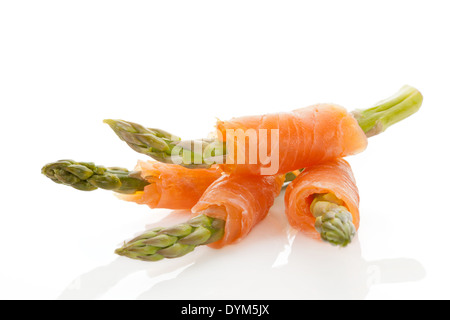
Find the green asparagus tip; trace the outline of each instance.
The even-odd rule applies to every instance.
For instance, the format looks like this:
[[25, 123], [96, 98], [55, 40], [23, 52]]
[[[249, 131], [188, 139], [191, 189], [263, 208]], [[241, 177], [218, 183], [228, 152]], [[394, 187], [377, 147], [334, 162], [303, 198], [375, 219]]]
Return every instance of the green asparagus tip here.
[[350, 244], [352, 240], [356, 233], [355, 227], [352, 222], [352, 217], [350, 213], [344, 210], [338, 210], [329, 211], [324, 215], [316, 219], [316, 230], [321, 234], [321, 238], [325, 241], [337, 246], [345, 247]]
[[204, 245], [218, 241], [223, 237], [225, 224], [223, 220], [211, 218], [205, 215], [200, 215], [185, 223], [167, 228], [158, 228], [150, 230], [130, 241], [115, 251], [116, 254], [133, 259], [144, 261], [158, 261], [167, 258], [177, 258], [185, 255], [193, 251], [197, 246]]
[[323, 240], [337, 246], [345, 247], [350, 244], [353, 238], [356, 234], [356, 229], [353, 223], [353, 218], [350, 212], [343, 205], [344, 203], [334, 195], [330, 193], [326, 194], [320, 194], [316, 195], [314, 200], [311, 205], [311, 212], [316, 219], [315, 226], [316, 229], [320, 234]]
[[149, 183], [143, 179], [135, 172], [131, 172], [123, 168], [114, 167], [108, 168], [96, 165], [90, 162], [78, 162], [71, 160], [61, 160], [56, 162], [50, 163], [44, 166], [41, 171], [44, 175], [56, 183], [70, 186], [78, 190], [87, 191], [92, 191], [98, 189], [112, 190], [119, 193], [130, 194], [143, 190]]
[[125, 142], [135, 151], [146, 155], [160, 162], [181, 165], [188, 168], [208, 168], [219, 159], [222, 163], [226, 153], [226, 144], [210, 139], [188, 140], [183, 141], [178, 137], [160, 129], [151, 128], [147, 128], [139, 124], [122, 120], [105, 119], [104, 122], [110, 126], [119, 138]]
[[180, 141], [180, 138], [173, 135], [163, 130], [151, 128], [147, 128], [139, 124], [122, 120], [106, 119], [102, 121], [109, 125], [119, 138], [128, 144], [131, 148], [137, 152], [148, 155], [162, 162], [168, 162], [164, 160], [170, 157], [172, 148], [175, 146], [174, 142]]

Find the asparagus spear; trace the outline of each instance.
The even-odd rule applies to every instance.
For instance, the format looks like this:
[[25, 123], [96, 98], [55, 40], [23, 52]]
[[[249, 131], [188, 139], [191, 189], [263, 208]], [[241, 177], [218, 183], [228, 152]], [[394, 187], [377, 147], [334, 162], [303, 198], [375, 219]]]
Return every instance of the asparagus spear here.
[[158, 161], [171, 164], [179, 164], [193, 168], [208, 168], [214, 162], [213, 160], [207, 161], [205, 158], [206, 153], [212, 159], [217, 156], [223, 156], [225, 152], [225, 145], [210, 139], [190, 140], [182, 141], [180, 138], [160, 129], [147, 128], [139, 124], [122, 120], [107, 119], [103, 121], [110, 126], [120, 139], [126, 142], [135, 151], [149, 156]]
[[205, 215], [200, 215], [184, 223], [168, 228], [156, 228], [148, 231], [128, 242], [124, 244], [122, 248], [116, 250], [116, 254], [134, 259], [145, 261], [157, 261], [166, 258], [175, 258], [180, 257], [194, 250], [197, 246], [204, 245], [215, 242], [221, 239], [224, 233], [225, 221], [209, 217]]
[[131, 172], [127, 169], [116, 167], [106, 168], [102, 166], [98, 166], [90, 162], [76, 162], [72, 160], [61, 160], [45, 165], [42, 169], [42, 173], [56, 183], [67, 185], [79, 190], [86, 191], [92, 191], [99, 188], [114, 191], [118, 193], [132, 194], [138, 191], [142, 191], [149, 183], [145, 180], [141, 178], [139, 172]]
[[[140, 125], [122, 120], [115, 120], [109, 119], [104, 121], [112, 128], [119, 138], [125, 141], [133, 150], [147, 155], [161, 162], [179, 164], [191, 168], [199, 168], [208, 167], [215, 163], [216, 159], [220, 159], [219, 163], [222, 163], [226, 156], [226, 144], [212, 140], [204, 140], [182, 141], [178, 137], [172, 138], [166, 136], [162, 137], [156, 129], [147, 129]], [[423, 98], [422, 94], [416, 89], [410, 86], [404, 86], [398, 93], [389, 98], [378, 103], [373, 107], [363, 110], [355, 110], [352, 113], [365, 133], [368, 138], [384, 131], [389, 127], [398, 122], [407, 118], [419, 110], [422, 104]]]

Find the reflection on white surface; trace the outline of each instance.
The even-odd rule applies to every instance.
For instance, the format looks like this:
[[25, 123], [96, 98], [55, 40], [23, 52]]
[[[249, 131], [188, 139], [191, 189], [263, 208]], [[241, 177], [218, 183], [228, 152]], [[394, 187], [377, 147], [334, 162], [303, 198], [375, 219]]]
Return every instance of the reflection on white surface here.
[[[282, 196], [276, 203], [268, 217], [242, 242], [219, 250], [215, 250], [204, 247], [182, 258], [151, 263], [130, 260], [125, 258], [118, 258], [108, 265], [100, 267], [80, 276], [62, 292], [60, 299], [132, 298], [141, 299], [364, 299], [372, 286], [385, 283], [398, 283], [422, 280], [425, 276], [425, 270], [417, 260], [404, 258], [367, 261], [362, 256], [358, 238], [347, 248], [341, 249], [307, 238], [291, 229], [283, 216]], [[121, 287], [133, 287], [133, 295], [114, 288]], [[169, 221], [180, 218], [176, 214], [165, 219]], [[138, 272], [142, 275], [137, 280]], [[162, 221], [165, 226], [168, 221]]]
[[286, 229], [287, 240], [287, 244], [285, 244], [283, 251], [280, 252], [277, 257], [272, 267], [279, 267], [288, 264], [290, 255], [292, 250], [292, 245], [295, 239], [298, 232], [299, 231], [289, 226]]

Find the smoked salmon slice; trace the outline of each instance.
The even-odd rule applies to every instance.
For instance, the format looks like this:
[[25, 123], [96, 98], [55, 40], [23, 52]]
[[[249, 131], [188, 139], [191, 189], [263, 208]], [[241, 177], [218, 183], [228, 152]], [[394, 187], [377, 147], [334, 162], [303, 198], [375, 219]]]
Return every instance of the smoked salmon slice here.
[[217, 166], [213, 166], [208, 169], [189, 169], [178, 165], [170, 164], [166, 164], [154, 161], [139, 161], [135, 169], [136, 172], [141, 172], [141, 177], [151, 183], [143, 189], [145, 190], [132, 194], [118, 194], [117, 196], [123, 200], [147, 205], [151, 208], [160, 208], [178, 210], [191, 209], [198, 201], [209, 186], [215, 181], [221, 177], [223, 171]]
[[311, 205], [316, 195], [331, 194], [341, 201], [341, 205], [345, 207], [351, 215], [353, 224], [357, 231], [360, 221], [359, 210], [359, 202], [360, 200], [358, 190], [352, 170], [348, 162], [342, 159], [338, 159], [327, 163], [306, 168], [286, 189], [285, 198], [286, 215], [291, 226], [301, 231], [310, 237], [320, 240], [320, 234], [315, 230], [316, 223], [316, 219], [311, 212]]
[[265, 218], [273, 204], [275, 199], [280, 193], [284, 180], [284, 176], [261, 176], [247, 177], [233, 174], [223, 176], [213, 183], [205, 192], [197, 204], [193, 207], [192, 211], [195, 215], [204, 214], [212, 218], [224, 220], [225, 224], [224, 236], [219, 241], [209, 244], [210, 247], [217, 249], [229, 244], [234, 243], [245, 237], [252, 229], [255, 225]]
[[[285, 174], [291, 171], [319, 164], [361, 152], [367, 147], [367, 137], [355, 118], [345, 108], [332, 104], [319, 104], [286, 113], [279, 113], [260, 116], [251, 116], [232, 119], [231, 121], [217, 121], [217, 135], [219, 140], [227, 143], [227, 155], [226, 164], [222, 167], [228, 172], [235, 172], [240, 174], [261, 175], [270, 175]], [[238, 139], [238, 132], [247, 134], [244, 139]]]

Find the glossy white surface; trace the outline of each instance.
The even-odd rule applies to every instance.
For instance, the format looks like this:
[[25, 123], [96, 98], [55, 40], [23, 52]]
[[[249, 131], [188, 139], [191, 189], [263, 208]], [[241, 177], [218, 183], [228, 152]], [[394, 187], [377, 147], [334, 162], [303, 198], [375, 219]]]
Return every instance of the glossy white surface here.
[[[0, 299], [200, 299], [204, 298], [245, 299], [353, 298], [360, 299], [449, 299], [450, 261], [447, 242], [450, 210], [446, 202], [449, 190], [449, 119], [450, 57], [448, 1], [306, 1], [228, 1], [224, 3], [208, 1], [126, 2], [92, 1], [4, 1], [0, 3], [0, 105], [2, 110], [0, 208]], [[138, 159], [146, 159], [126, 147], [101, 121], [105, 118], [121, 118], [168, 130], [188, 139], [204, 136], [212, 130], [216, 117], [227, 119], [235, 116], [285, 111], [320, 102], [335, 102], [351, 109], [367, 107], [388, 96], [407, 83], [421, 89], [425, 99], [422, 111], [371, 140], [365, 152], [350, 158], [361, 193], [361, 228], [355, 243], [343, 250], [310, 240], [290, 229], [284, 216], [282, 195], [267, 217], [243, 242], [217, 251], [204, 247], [181, 259], [148, 264], [117, 257], [112, 253], [122, 242], [149, 227], [184, 221], [185, 213], [155, 210], [120, 201], [106, 191], [84, 193], [52, 183], [39, 173], [45, 163], [64, 158], [132, 168]]]
[[60, 298], [100, 297], [109, 298], [135, 297], [139, 299], [182, 299], [188, 297], [203, 299], [291, 299], [361, 299], [367, 297], [373, 286], [384, 284], [400, 284], [419, 281], [424, 279], [426, 272], [422, 264], [413, 258], [396, 258], [368, 260], [364, 257], [359, 240], [344, 251], [307, 239], [291, 229], [285, 221], [282, 200], [279, 200], [268, 218], [241, 244], [221, 250], [201, 250], [182, 259], [161, 262], [157, 264], [135, 263], [120, 258], [79, 276], [61, 293]]

